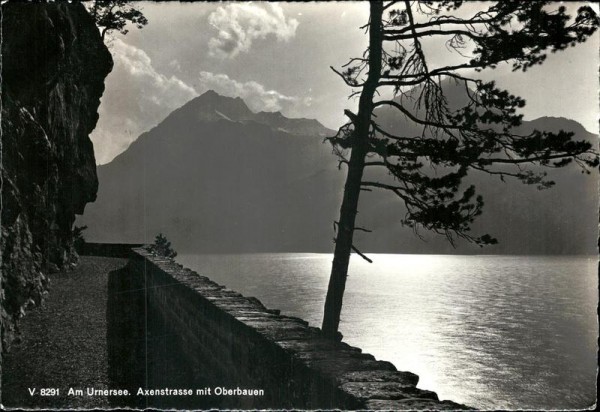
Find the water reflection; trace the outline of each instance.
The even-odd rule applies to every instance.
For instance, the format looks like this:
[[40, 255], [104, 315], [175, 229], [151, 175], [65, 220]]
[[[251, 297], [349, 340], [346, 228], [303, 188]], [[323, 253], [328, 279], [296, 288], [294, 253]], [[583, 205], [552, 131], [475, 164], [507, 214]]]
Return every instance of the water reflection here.
[[[595, 400], [596, 340], [598, 329], [596, 318], [597, 294], [596, 260], [584, 257], [466, 256], [432, 255], [389, 255], [377, 254], [374, 265], [352, 257], [340, 328], [347, 341], [382, 359], [391, 361], [400, 369], [415, 372], [421, 377], [419, 387], [436, 391], [442, 399], [450, 399], [480, 408], [580, 408], [592, 405]], [[178, 261], [246, 295], [258, 297], [268, 306], [307, 320], [319, 327], [332, 257], [324, 254], [255, 254], [251, 255], [181, 255]]]

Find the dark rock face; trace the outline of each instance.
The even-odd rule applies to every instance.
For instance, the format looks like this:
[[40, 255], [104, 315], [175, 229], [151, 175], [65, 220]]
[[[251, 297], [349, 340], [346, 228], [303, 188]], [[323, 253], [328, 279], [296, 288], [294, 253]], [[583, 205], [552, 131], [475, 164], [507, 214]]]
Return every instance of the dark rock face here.
[[76, 261], [71, 230], [76, 214], [82, 214], [86, 203], [95, 201], [98, 185], [93, 147], [88, 135], [95, 127], [98, 117], [97, 111], [104, 88], [104, 79], [112, 68], [112, 59], [92, 19], [81, 4], [35, 4], [8, 2], [2, 6], [3, 41], [2, 46], [2, 230], [0, 247], [2, 252], [2, 346], [5, 351], [15, 335], [16, 322], [29, 306], [41, 303], [48, 286], [47, 273], [71, 266]]

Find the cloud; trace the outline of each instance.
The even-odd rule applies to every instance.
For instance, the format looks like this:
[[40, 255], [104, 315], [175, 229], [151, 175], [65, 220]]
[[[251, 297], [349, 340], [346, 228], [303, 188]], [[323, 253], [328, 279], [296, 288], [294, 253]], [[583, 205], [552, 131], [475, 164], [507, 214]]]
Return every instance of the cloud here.
[[219, 74], [203, 71], [199, 75], [197, 86], [198, 93], [202, 93], [208, 90], [213, 90], [222, 95], [233, 97], [240, 97], [244, 100], [251, 110], [256, 112], [261, 111], [282, 111], [289, 116], [298, 116], [299, 110], [302, 106], [307, 107], [311, 105], [311, 99], [285, 95], [274, 90], [268, 90], [261, 84], [254, 81], [242, 82], [237, 81], [224, 74]]
[[119, 153], [126, 149], [141, 133], [148, 130], [162, 120], [172, 111], [197, 95], [196, 90], [175, 76], [168, 77], [156, 71], [149, 56], [142, 50], [126, 43], [119, 39], [115, 39], [111, 48], [114, 61], [114, 67], [107, 80], [107, 88], [102, 98], [99, 110], [100, 118], [96, 128], [91, 135], [95, 150], [97, 163], [102, 164], [106, 163]]
[[256, 81], [240, 82], [224, 74], [217, 74], [205, 71], [200, 72], [196, 82], [191, 86], [175, 76], [168, 77], [158, 72], [154, 67], [150, 58], [146, 52], [119, 39], [114, 40], [111, 50], [114, 61], [114, 67], [106, 83], [107, 87], [101, 101], [99, 112], [100, 117], [96, 128], [91, 135], [98, 165], [107, 163], [124, 150], [144, 132], [155, 126], [174, 110], [205, 91], [213, 90], [220, 94], [232, 97], [241, 97], [253, 111], [282, 111], [289, 116], [300, 116], [303, 108], [309, 107], [312, 103], [311, 99], [285, 95], [275, 90], [270, 90]]
[[288, 41], [294, 37], [299, 23], [296, 19], [291, 18], [287, 19], [280, 5], [270, 3], [267, 7], [254, 4], [237, 3], [220, 7], [209, 15], [208, 22], [218, 31], [217, 35], [209, 40], [209, 54], [215, 57], [232, 58], [242, 52], [248, 52], [254, 40], [263, 39], [273, 34], [278, 41]]
[[168, 66], [174, 70], [178, 72], [181, 72], [182, 68], [180, 62], [176, 59], [174, 59], [169, 62]]

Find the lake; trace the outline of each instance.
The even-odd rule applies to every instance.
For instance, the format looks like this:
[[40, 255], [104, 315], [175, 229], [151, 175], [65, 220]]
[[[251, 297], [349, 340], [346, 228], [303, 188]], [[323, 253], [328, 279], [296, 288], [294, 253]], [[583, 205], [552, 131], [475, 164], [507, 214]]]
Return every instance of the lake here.
[[[370, 264], [356, 256], [352, 256], [340, 327], [345, 341], [380, 359], [392, 362], [398, 369], [414, 372], [420, 376], [419, 387], [437, 392], [441, 399], [448, 399], [482, 409], [577, 409], [591, 406], [596, 400], [596, 378], [598, 325], [596, 311], [598, 298], [597, 258], [592, 256], [496, 256], [369, 254], [375, 263]], [[281, 254], [201, 255], [179, 255], [177, 261], [217, 282], [246, 295], [258, 297], [267, 307], [281, 309], [283, 313], [302, 318], [320, 328], [332, 254]]]

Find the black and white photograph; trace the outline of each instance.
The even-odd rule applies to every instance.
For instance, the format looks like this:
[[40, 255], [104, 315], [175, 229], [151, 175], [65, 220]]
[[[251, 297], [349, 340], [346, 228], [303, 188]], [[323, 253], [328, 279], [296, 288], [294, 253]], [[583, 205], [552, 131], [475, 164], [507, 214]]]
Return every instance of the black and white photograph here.
[[600, 5], [596, 2], [415, 0], [397, 1], [34, 1], [2, 0], [0, 7], [1, 149], [0, 409], [13, 410], [399, 410], [593, 410], [597, 407], [599, 268]]

